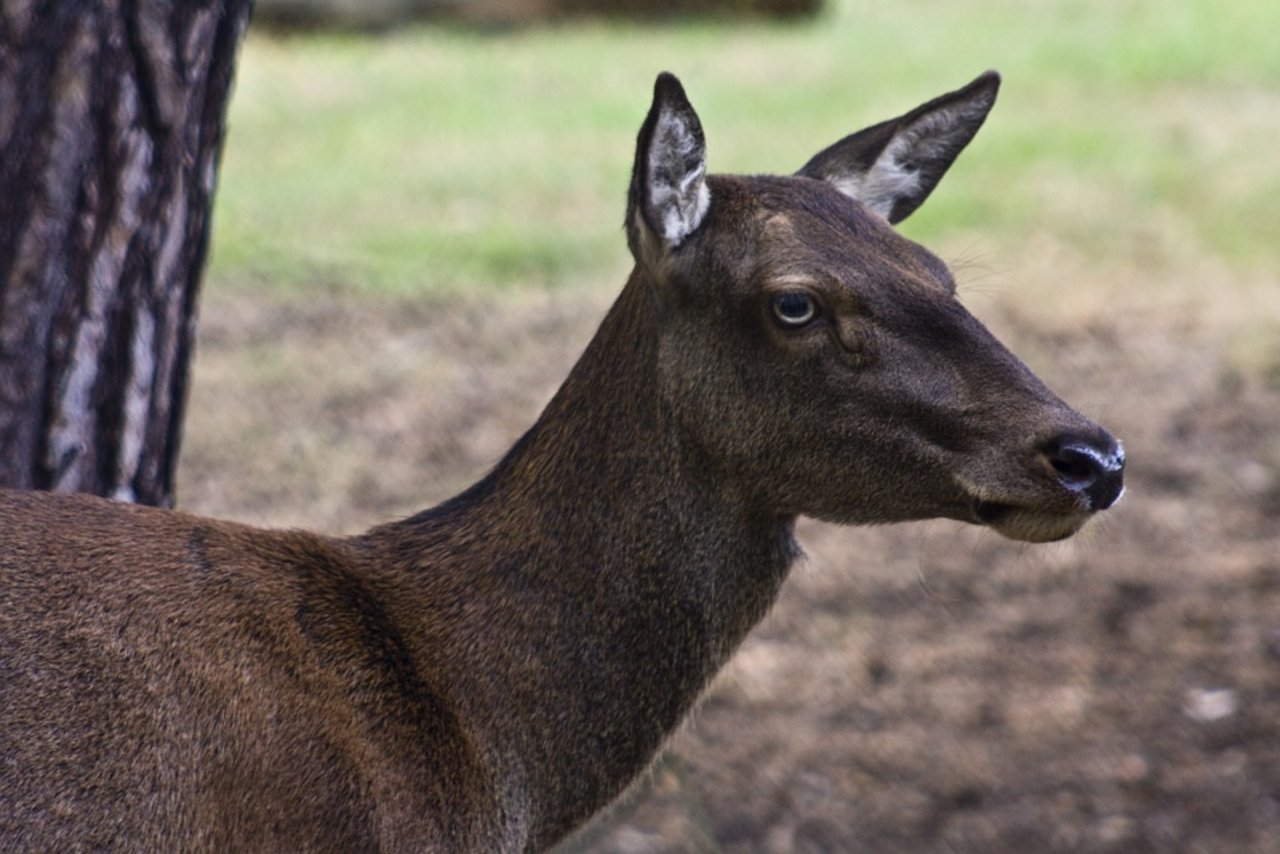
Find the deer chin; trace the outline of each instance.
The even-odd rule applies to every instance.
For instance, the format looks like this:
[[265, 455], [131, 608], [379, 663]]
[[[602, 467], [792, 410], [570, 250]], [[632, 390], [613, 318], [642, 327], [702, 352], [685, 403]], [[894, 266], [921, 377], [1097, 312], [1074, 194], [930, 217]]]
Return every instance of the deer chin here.
[[973, 520], [1012, 540], [1036, 543], [1042, 543], [1063, 540], [1078, 532], [1094, 513], [1085, 510], [1049, 511], [975, 498], [972, 503]]

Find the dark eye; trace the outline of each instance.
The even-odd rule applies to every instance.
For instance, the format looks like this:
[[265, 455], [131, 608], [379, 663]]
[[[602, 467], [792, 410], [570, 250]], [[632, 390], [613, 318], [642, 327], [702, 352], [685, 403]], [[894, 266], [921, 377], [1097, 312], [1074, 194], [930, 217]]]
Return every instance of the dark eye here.
[[770, 301], [771, 310], [774, 316], [785, 328], [799, 328], [811, 322], [818, 314], [817, 306], [813, 298], [804, 292], [788, 292], [773, 297]]

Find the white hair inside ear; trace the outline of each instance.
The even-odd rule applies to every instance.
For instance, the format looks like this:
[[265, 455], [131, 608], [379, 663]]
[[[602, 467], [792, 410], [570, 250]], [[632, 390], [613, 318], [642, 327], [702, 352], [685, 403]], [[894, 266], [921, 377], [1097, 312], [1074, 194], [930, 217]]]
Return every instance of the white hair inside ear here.
[[670, 249], [679, 246], [703, 222], [710, 203], [710, 192], [705, 181], [706, 165], [704, 144], [700, 134], [688, 121], [690, 114], [664, 109], [658, 114], [648, 154], [648, 205], [654, 227]]
[[1000, 83], [999, 74], [986, 72], [964, 87], [936, 98], [897, 118], [876, 124], [848, 136], [816, 154], [797, 174], [826, 181], [846, 194], [860, 201], [892, 223], [900, 222], [922, 203], [981, 126], [995, 101]]
[[832, 185], [845, 194], [861, 201], [870, 209], [886, 219], [890, 217], [894, 206], [899, 198], [918, 194], [920, 186], [919, 170], [908, 167], [895, 157], [892, 144], [870, 169], [862, 173], [855, 173], [831, 179]]
[[[846, 194], [858, 199], [885, 218], [889, 218], [898, 200], [922, 195], [924, 177], [921, 170], [921, 164], [941, 160], [947, 157], [951, 129], [975, 118], [965, 111], [951, 108], [924, 115], [917, 121], [899, 131], [865, 172], [846, 174], [831, 180], [832, 184]], [[985, 110], [976, 119], [981, 122]]]

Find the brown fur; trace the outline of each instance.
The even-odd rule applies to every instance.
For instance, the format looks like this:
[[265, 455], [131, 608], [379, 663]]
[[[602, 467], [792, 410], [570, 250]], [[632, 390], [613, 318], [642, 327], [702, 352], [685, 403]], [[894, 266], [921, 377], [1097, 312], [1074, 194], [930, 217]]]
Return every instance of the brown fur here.
[[[710, 178], [710, 208], [674, 246], [651, 228], [664, 209], [640, 156], [627, 220], [637, 268], [589, 347], [543, 415], [487, 478], [439, 507], [350, 539], [264, 530], [84, 497], [0, 492], [0, 836], [6, 848], [37, 850], [110, 847], [131, 850], [531, 850], [551, 845], [614, 797], [638, 774], [774, 597], [797, 551], [791, 532], [797, 513], [857, 524], [939, 516], [990, 522], [1006, 534], [1036, 539], [1069, 535], [1094, 509], [1047, 455], [1045, 442], [1064, 434], [1117, 451], [1111, 438], [1053, 396], [958, 304], [946, 267], [849, 197], [815, 178]], [[824, 314], [803, 331], [782, 329], [770, 315], [770, 295], [799, 287], [819, 299]], [[656, 110], [697, 122], [681, 91], [662, 80], [638, 152], [649, 151]]]

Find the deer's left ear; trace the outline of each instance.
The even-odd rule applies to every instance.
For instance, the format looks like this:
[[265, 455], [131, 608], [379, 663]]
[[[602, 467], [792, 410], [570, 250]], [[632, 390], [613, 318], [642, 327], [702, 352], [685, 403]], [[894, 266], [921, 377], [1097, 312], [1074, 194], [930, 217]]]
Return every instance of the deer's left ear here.
[[830, 182], [843, 192], [861, 201], [894, 224], [907, 217], [925, 200], [954, 160], [980, 128], [996, 99], [1001, 77], [995, 72], [988, 71], [960, 90], [943, 95], [900, 117], [872, 126], [845, 138], [814, 156], [797, 174]]
[[710, 204], [710, 193], [706, 183], [706, 148], [701, 124], [677, 78], [664, 71], [656, 80], [652, 107], [640, 131], [628, 201], [627, 231], [633, 252], [640, 258], [651, 236], [660, 241], [664, 250], [676, 249], [702, 224]]

